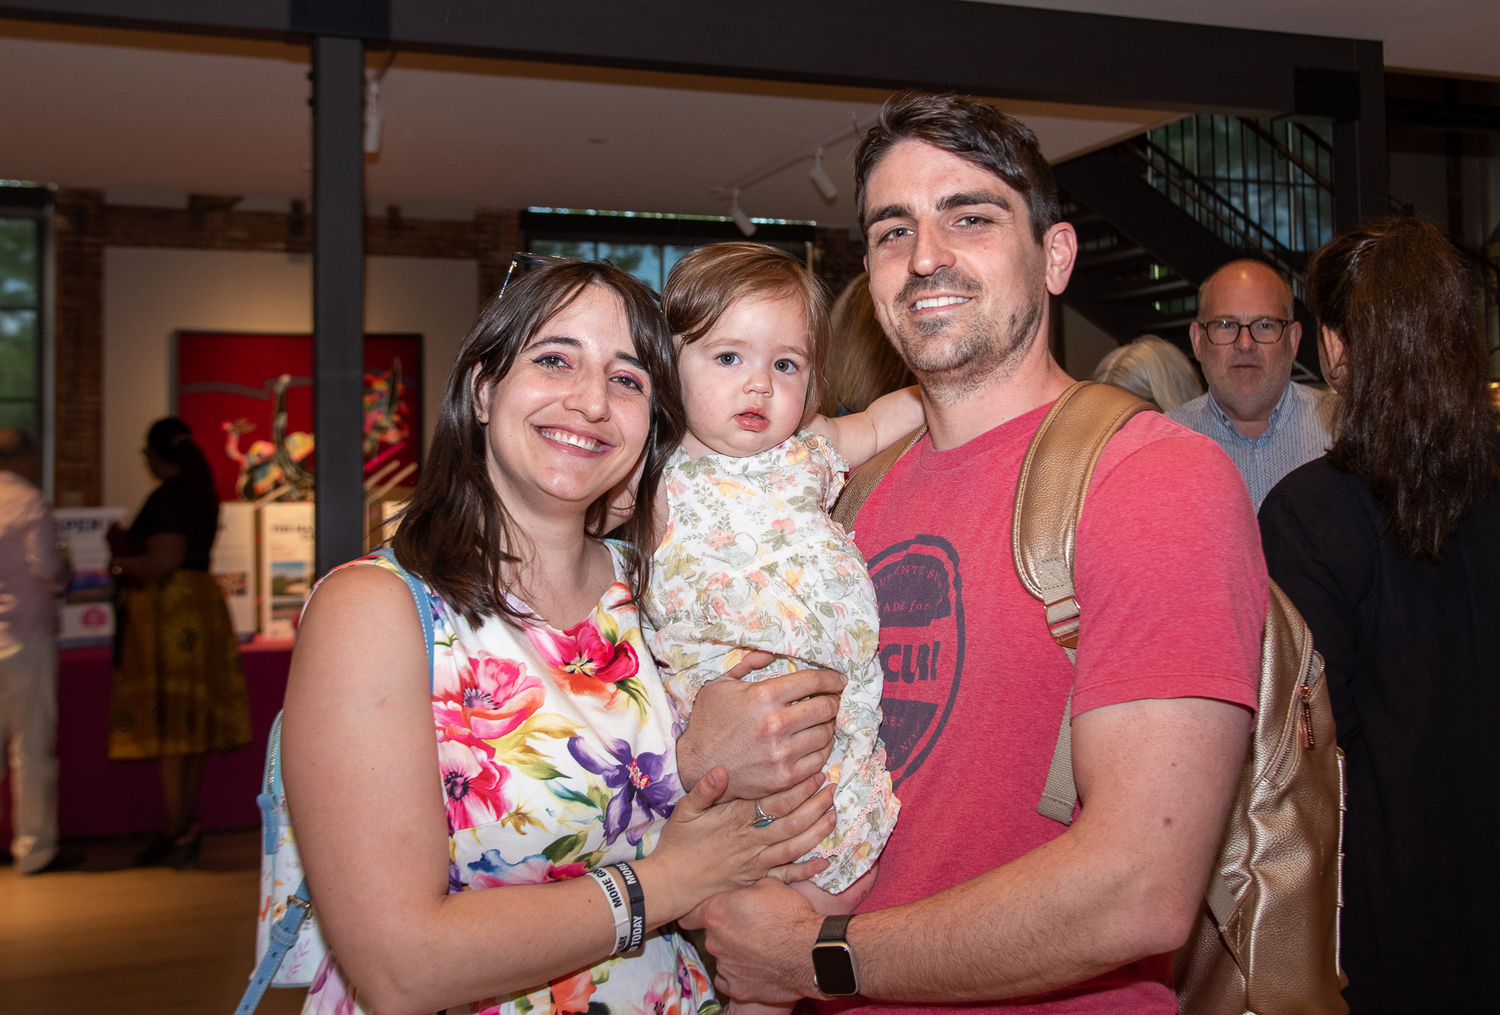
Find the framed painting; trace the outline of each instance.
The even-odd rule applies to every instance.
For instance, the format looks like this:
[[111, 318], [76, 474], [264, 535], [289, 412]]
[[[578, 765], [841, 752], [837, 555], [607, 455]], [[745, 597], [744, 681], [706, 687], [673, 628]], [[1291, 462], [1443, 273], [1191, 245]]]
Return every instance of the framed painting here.
[[[280, 500], [310, 500], [317, 458], [313, 434], [312, 345], [311, 335], [178, 331], [175, 336], [173, 389], [177, 414], [187, 421], [211, 462], [221, 500], [256, 500], [288, 487]], [[422, 336], [418, 334], [383, 334], [364, 336], [364, 457], [366, 478], [377, 477], [382, 484], [400, 476], [400, 486], [416, 485], [422, 430]]]

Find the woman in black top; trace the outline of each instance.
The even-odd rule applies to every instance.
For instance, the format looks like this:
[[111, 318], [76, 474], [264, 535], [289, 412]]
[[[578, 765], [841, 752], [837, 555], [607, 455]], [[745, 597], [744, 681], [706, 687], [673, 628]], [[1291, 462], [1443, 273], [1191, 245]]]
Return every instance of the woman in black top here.
[[1320, 354], [1325, 376], [1340, 393], [1334, 445], [1327, 456], [1290, 473], [1267, 497], [1259, 516], [1269, 570], [1305, 617], [1325, 662], [1340, 743], [1348, 758], [1348, 794], [1344, 841], [1343, 963], [1350, 982], [1345, 994], [1353, 1013], [1500, 1012], [1500, 883], [1492, 874], [1500, 833], [1500, 495], [1500, 444], [1486, 394], [1488, 366], [1474, 285], [1458, 253], [1434, 227], [1408, 218], [1368, 222], [1320, 249], [1308, 267], [1308, 302], [1320, 326]]
[[137, 858], [142, 866], [168, 862], [185, 867], [196, 859], [200, 834], [195, 812], [207, 750], [228, 751], [248, 744], [251, 738], [248, 705], [238, 649], [222, 592], [209, 571], [210, 553], [217, 530], [218, 500], [209, 464], [182, 419], [170, 417], [157, 421], [149, 431], [145, 453], [153, 474], [163, 482], [148, 497], [129, 530], [111, 529], [112, 569], [118, 583], [116, 654], [111, 710], [110, 757], [114, 759], [159, 758], [165, 810], [164, 830]]

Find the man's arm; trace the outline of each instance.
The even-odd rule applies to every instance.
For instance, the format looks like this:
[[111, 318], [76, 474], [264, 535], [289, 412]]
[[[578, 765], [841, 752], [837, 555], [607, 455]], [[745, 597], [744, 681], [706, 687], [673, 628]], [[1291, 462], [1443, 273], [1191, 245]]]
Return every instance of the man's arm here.
[[[1034, 994], [1077, 983], [1137, 959], [1173, 950], [1186, 940], [1199, 908], [1248, 743], [1250, 718], [1242, 707], [1201, 697], [1136, 701], [1101, 707], [1074, 719], [1074, 764], [1083, 810], [1064, 834], [1016, 860], [928, 899], [855, 917], [847, 932], [858, 967], [861, 994], [872, 999], [917, 1002], [988, 1000]], [[736, 998], [776, 1003], [817, 995], [809, 955], [822, 919], [795, 890], [764, 881], [755, 888], [717, 897], [700, 910], [723, 987]]]
[[862, 412], [838, 417], [816, 416], [808, 425], [808, 429], [827, 439], [852, 468], [856, 468], [902, 437], [924, 424], [925, 416], [918, 385], [885, 394], [874, 401]]

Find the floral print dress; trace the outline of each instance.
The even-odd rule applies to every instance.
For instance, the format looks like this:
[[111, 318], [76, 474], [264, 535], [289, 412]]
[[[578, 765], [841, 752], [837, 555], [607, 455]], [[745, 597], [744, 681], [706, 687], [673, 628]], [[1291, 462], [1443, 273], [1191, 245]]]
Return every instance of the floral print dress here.
[[[450, 835], [450, 893], [568, 880], [615, 861], [639, 859], [650, 852], [681, 793], [673, 745], [680, 726], [645, 646], [629, 591], [626, 560], [612, 544], [616, 578], [590, 616], [565, 632], [539, 622], [518, 627], [495, 618], [476, 628], [429, 591], [434, 622], [433, 721]], [[708, 1015], [720, 1007], [693, 947], [669, 925], [648, 935], [642, 948], [526, 991], [447, 1009], [447, 1015], [545, 1015], [588, 1012], [592, 1015]], [[367, 1010], [331, 955], [309, 991], [303, 1015], [353, 1015]], [[371, 556], [347, 565], [397, 567], [383, 557]], [[497, 928], [498, 934], [526, 933], [518, 928]]]
[[647, 602], [656, 630], [648, 636], [654, 656], [670, 672], [664, 681], [686, 717], [699, 687], [735, 667], [746, 649], [764, 649], [782, 657], [750, 679], [807, 668], [833, 668], [846, 676], [827, 775], [834, 784], [838, 827], [808, 855], [828, 858], [830, 865], [813, 883], [833, 893], [846, 889], [873, 864], [893, 828], [899, 808], [885, 764], [885, 750], [879, 738], [883, 678], [875, 658], [879, 631], [878, 606], [865, 564], [851, 536], [827, 516], [843, 484], [847, 464], [824, 438], [803, 430], [771, 450], [741, 458], [713, 454], [694, 458], [679, 446], [665, 467], [664, 481], [670, 513], [667, 531], [654, 556]]

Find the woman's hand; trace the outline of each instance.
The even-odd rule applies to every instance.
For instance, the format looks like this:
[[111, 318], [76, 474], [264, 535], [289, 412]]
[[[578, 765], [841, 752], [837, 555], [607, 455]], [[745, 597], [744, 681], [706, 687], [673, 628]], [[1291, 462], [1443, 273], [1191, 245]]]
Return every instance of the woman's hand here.
[[705, 684], [696, 697], [688, 728], [677, 741], [678, 773], [684, 784], [701, 779], [712, 767], [722, 766], [728, 774], [727, 798], [752, 800], [790, 789], [824, 768], [832, 748], [833, 727], [844, 682], [843, 676], [831, 670], [805, 670], [752, 683], [737, 679], [745, 673], [769, 663], [773, 657], [767, 652], [750, 653], [737, 669]]
[[[827, 867], [823, 859], [797, 865], [796, 861], [833, 831], [837, 819], [832, 807], [834, 789], [819, 772], [789, 789], [759, 801], [763, 812], [777, 819], [762, 827], [755, 826], [755, 801], [745, 800], [722, 801], [728, 781], [724, 768], [716, 766], [679, 800], [651, 855], [635, 864], [642, 879], [648, 907], [664, 919], [676, 919], [712, 895], [752, 885], [773, 872], [787, 880], [807, 879]], [[652, 895], [659, 900], [653, 908]]]

